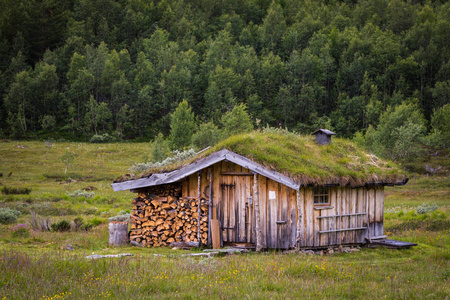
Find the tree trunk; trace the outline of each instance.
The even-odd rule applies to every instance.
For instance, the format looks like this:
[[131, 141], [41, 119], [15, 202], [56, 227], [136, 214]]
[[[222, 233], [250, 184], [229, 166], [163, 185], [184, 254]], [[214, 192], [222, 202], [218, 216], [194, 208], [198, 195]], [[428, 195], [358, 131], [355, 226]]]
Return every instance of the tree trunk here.
[[118, 246], [128, 244], [128, 222], [110, 222], [109, 225], [109, 244], [114, 246]]

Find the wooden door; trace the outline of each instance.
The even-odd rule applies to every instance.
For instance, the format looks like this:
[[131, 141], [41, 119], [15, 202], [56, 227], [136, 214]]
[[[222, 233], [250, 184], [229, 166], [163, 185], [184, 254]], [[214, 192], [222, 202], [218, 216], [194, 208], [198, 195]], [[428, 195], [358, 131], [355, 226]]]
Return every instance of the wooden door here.
[[220, 180], [221, 192], [221, 202], [219, 205], [218, 217], [222, 225], [224, 242], [254, 243], [254, 224], [255, 220], [254, 215], [253, 190], [253, 177], [249, 176], [227, 176], [223, 175]]

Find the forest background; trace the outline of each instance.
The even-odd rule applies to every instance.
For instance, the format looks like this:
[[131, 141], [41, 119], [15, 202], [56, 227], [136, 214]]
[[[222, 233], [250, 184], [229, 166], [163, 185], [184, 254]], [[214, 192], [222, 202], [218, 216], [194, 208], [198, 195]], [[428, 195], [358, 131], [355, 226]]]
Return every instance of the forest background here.
[[0, 5], [0, 134], [3, 138], [78, 141], [104, 141], [123, 140], [168, 142], [151, 156], [156, 159], [165, 157], [168, 150], [208, 146], [231, 134], [268, 126], [279, 127], [306, 134], [318, 128], [327, 128], [336, 132], [338, 136], [352, 138], [384, 157], [406, 162], [420, 155], [425, 147], [448, 148], [450, 143], [450, 4], [446, 1], [409, 1], [395, 0], [351, 1], [237, 0], [233, 1], [183, 0], [176, 1], [110, 0], [2, 0]]

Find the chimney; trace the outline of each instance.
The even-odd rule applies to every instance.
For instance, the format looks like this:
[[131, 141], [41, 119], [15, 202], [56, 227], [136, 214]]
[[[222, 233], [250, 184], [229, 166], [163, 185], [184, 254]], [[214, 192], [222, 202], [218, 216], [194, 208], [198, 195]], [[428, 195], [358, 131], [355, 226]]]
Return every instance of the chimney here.
[[317, 136], [316, 137], [316, 141], [319, 145], [323, 145], [330, 144], [331, 142], [331, 136], [334, 135], [335, 135], [335, 133], [329, 130], [325, 129], [319, 129], [310, 134]]

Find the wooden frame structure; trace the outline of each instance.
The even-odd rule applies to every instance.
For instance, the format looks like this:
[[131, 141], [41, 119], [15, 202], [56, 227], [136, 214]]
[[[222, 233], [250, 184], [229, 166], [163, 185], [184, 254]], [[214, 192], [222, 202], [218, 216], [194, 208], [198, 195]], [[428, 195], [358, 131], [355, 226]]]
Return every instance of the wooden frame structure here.
[[[357, 187], [343, 186], [329, 186], [328, 205], [314, 205], [313, 186], [304, 186], [279, 173], [269, 170], [245, 157], [224, 149], [177, 170], [168, 173], [151, 175], [151, 177], [111, 184], [115, 191], [128, 189], [137, 192], [141, 192], [149, 187], [180, 182], [182, 186], [182, 197], [191, 197], [208, 199], [210, 208], [208, 218], [212, 220], [212, 210], [216, 211], [223, 243], [253, 243], [258, 251], [264, 248], [282, 249], [299, 248], [325, 248], [333, 245], [350, 244], [361, 244], [383, 235], [384, 183], [379, 183]], [[211, 234], [208, 230], [208, 245], [211, 241]], [[399, 181], [399, 185], [406, 184]]]

